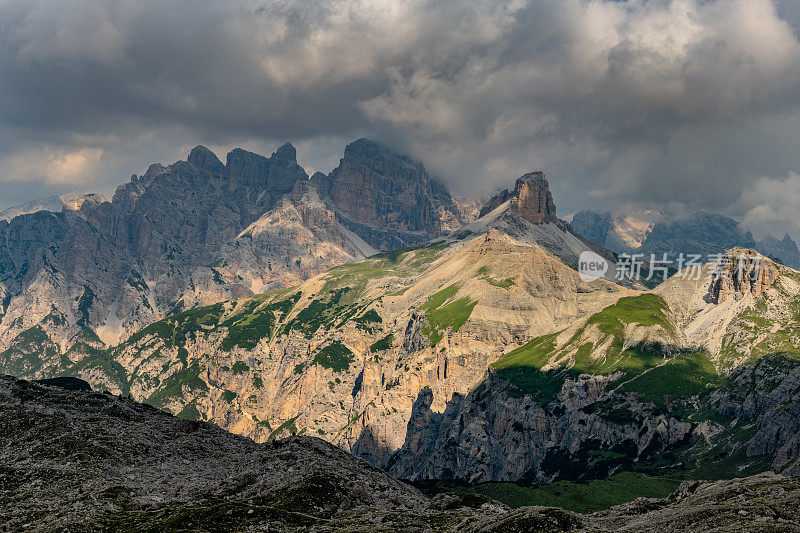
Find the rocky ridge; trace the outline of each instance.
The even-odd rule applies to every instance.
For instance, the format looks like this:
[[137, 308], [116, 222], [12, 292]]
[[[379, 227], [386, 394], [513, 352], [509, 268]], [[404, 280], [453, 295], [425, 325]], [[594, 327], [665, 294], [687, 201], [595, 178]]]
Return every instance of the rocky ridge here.
[[41, 210], [52, 204], [29, 206], [0, 221], [0, 351], [29, 337], [47, 337], [47, 348], [63, 353], [75, 342], [87, 342], [97, 347], [116, 344], [147, 324], [181, 310], [296, 284], [335, 265], [363, 259], [378, 249], [408, 246], [454, 230], [472, 217], [468, 201], [460, 209], [443, 186], [428, 176], [422, 165], [374, 142], [361, 139], [348, 147], [339, 167], [329, 176], [317, 176], [312, 181], [297, 163], [295, 147], [285, 143], [269, 158], [237, 148], [229, 153], [224, 164], [207, 147], [194, 147], [186, 160], [167, 166], [155, 165], [118, 188], [111, 202], [97, 195], [58, 198], [60, 212]]
[[[793, 394], [800, 381], [800, 362], [783, 356], [772, 356], [737, 368], [730, 377], [720, 378], [687, 354], [651, 372], [653, 376], [561, 375], [545, 372], [537, 391], [520, 389], [525, 381], [518, 368], [491, 372], [486, 380], [465, 396], [454, 396], [441, 414], [430, 410], [430, 391], [422, 391], [411, 414], [406, 442], [386, 465], [390, 474], [409, 479], [459, 479], [473, 483], [489, 481], [521, 481], [539, 483], [560, 479], [573, 480], [603, 478], [622, 470], [633, 470], [654, 475], [684, 477], [720, 478], [772, 470], [795, 476], [800, 474], [800, 454], [796, 449], [800, 427], [794, 418], [800, 406]], [[670, 376], [672, 382], [660, 389], [652, 381]], [[551, 386], [546, 396], [541, 392]]]

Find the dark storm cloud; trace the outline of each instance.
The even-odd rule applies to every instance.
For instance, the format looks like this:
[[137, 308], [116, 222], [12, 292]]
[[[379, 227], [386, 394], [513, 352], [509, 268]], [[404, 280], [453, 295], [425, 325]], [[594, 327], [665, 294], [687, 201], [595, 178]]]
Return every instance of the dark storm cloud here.
[[794, 2], [761, 0], [692, 1], [644, 0], [624, 2], [571, 0], [496, 2], [427, 1], [239, 2], [38, 2], [0, 1], [0, 204], [12, 202], [7, 191], [34, 184], [44, 192], [73, 188], [108, 188], [149, 163], [181, 158], [190, 146], [202, 141], [222, 153], [235, 144], [266, 153], [287, 138], [297, 143], [302, 164], [327, 171], [347, 141], [361, 135], [374, 135], [415, 154], [461, 194], [487, 194], [529, 169], [542, 168], [549, 174], [562, 213], [586, 206], [615, 207], [628, 203], [722, 210], [741, 217], [757, 231], [780, 226], [800, 231], [800, 215], [780, 203], [797, 194], [800, 58], [797, 30], [800, 13]]

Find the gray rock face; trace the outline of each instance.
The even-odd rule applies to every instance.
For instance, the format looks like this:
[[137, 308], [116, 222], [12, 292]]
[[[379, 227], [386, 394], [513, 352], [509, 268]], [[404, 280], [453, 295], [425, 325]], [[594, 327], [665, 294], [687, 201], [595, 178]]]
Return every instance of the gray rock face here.
[[512, 197], [512, 193], [507, 189], [505, 189], [490, 198], [490, 200], [480, 209], [479, 217], [483, 217], [507, 201]]
[[779, 355], [764, 358], [752, 364], [735, 369], [728, 378], [729, 386], [710, 395], [709, 404], [719, 413], [739, 421], [751, 421], [754, 434], [742, 443], [746, 448], [746, 457], [770, 457], [770, 467], [787, 475], [800, 475], [800, 401], [796, 395], [800, 385], [800, 364]]
[[366, 139], [360, 139], [347, 146], [338, 167], [327, 176], [317, 172], [312, 178], [322, 194], [329, 198], [339, 219], [351, 230], [362, 236], [369, 244], [381, 250], [397, 249], [420, 243], [445, 233], [441, 220], [448, 218], [461, 220], [464, 216], [443, 185], [431, 177], [421, 163], [396, 153], [387, 147]]
[[575, 214], [571, 222], [573, 228], [575, 232], [589, 240], [603, 246], [610, 246], [609, 235], [613, 230], [613, 219], [610, 213], [604, 213], [588, 210], [582, 210]]
[[[550, 405], [542, 406], [529, 397], [515, 398], [501, 392], [504, 387], [503, 381], [490, 374], [486, 381], [467, 396], [454, 396], [442, 414], [430, 412], [430, 402], [423, 390], [414, 406], [404, 447], [391, 459], [388, 472], [405, 479], [458, 479], [472, 483], [491, 481], [525, 481], [546, 482], [558, 477], [570, 479], [576, 471], [575, 477], [609, 475], [614, 469], [589, 461], [577, 468], [571, 463], [583, 461], [589, 448], [624, 448], [631, 460], [640, 456], [660, 452], [687, 439], [691, 435], [692, 425], [663, 414], [644, 416], [641, 421], [619, 423], [606, 419], [587, 407], [603, 399], [608, 381], [606, 376], [586, 377], [577, 381], [567, 380], [557, 400]], [[625, 409], [646, 410], [634, 402], [625, 405]]]
[[[115, 342], [132, 331], [162, 317], [181, 300], [194, 270], [219, 260], [222, 246], [235, 239], [237, 234], [277, 204], [277, 200], [292, 190], [296, 181], [308, 179], [303, 170], [289, 157], [293, 152], [282, 149], [269, 159], [236, 149], [229, 156], [230, 167], [224, 167], [209, 149], [197, 146], [190, 154], [188, 160], [168, 166], [152, 165], [145, 174], [118, 188], [112, 201], [84, 201], [72, 209], [65, 208], [61, 213], [40, 212], [22, 216], [1, 223], [0, 234], [5, 242], [0, 253], [0, 285], [5, 296], [0, 325], [0, 349], [20, 333], [38, 324], [58, 343], [67, 347], [84, 329], [106, 342]], [[40, 324], [50, 314], [59, 318]]]
[[[614, 391], [613, 380], [606, 376], [582, 376], [577, 380], [567, 379], [556, 399], [543, 406], [529, 396], [513, 397], [508, 394], [505, 382], [491, 372], [484, 382], [466, 396], [454, 395], [442, 414], [431, 411], [430, 391], [422, 391], [414, 405], [404, 446], [385, 465], [391, 474], [407, 479], [458, 479], [472, 483], [491, 481], [526, 481], [545, 482], [554, 479], [578, 479], [584, 476], [605, 476], [635, 460], [641, 466], [665, 456], [675, 463], [705, 467], [706, 456], [692, 456], [698, 449], [681, 456], [693, 443], [704, 442], [710, 456], [742, 454], [741, 462], [747, 464], [760, 459], [761, 469], [773, 469], [789, 475], [800, 474], [800, 402], [794, 394], [800, 384], [800, 363], [781, 356], [769, 356], [753, 364], [741, 366], [714, 392], [690, 398], [683, 404], [706, 414], [688, 419], [677, 405], [666, 409]], [[720, 419], [731, 420], [726, 431], [719, 424]], [[614, 453], [621, 454], [618, 462], [607, 460]]]
[[405, 353], [412, 353], [421, 350], [430, 346], [430, 341], [422, 334], [422, 329], [427, 322], [423, 316], [413, 312], [410, 317], [404, 333], [402, 349]]

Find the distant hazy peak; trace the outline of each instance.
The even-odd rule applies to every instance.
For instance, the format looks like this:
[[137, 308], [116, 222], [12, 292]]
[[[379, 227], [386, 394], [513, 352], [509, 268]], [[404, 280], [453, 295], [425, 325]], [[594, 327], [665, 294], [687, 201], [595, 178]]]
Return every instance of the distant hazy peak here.
[[391, 156], [406, 160], [410, 162], [413, 161], [408, 157], [400, 154], [388, 146], [376, 141], [366, 138], [360, 138], [347, 145], [345, 148], [345, 157], [349, 154], [359, 153], [371, 155], [378, 155]]
[[792, 238], [787, 234], [780, 240], [769, 234], [759, 241], [748, 231], [743, 229], [737, 220], [721, 214], [700, 211], [687, 213], [677, 216], [658, 210], [634, 210], [614, 214], [589, 210], [578, 211], [573, 217], [572, 226], [575, 232], [590, 240], [619, 253], [686, 253], [706, 255], [720, 253], [734, 245], [757, 249], [761, 253], [794, 268], [800, 267], [800, 251]]
[[18, 216], [42, 211], [59, 212], [63, 209], [72, 210], [78, 210], [83, 204], [88, 202], [97, 204], [109, 201], [102, 194], [92, 193], [68, 192], [59, 196], [53, 196], [36, 200], [23, 204], [0, 210], [0, 221], [4, 220], [9, 221]]

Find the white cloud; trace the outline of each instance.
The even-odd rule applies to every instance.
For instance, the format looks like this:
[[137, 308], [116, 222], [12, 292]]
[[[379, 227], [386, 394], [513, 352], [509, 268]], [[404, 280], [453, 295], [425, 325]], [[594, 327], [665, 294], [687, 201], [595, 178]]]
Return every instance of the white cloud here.
[[[787, 231], [796, 235], [800, 230], [800, 211], [798, 207], [800, 203], [800, 175], [793, 172], [783, 179], [764, 177], [755, 180], [751, 187], [743, 192], [736, 206], [743, 212], [742, 221], [742, 226], [758, 235], [763, 235], [767, 233], [776, 233], [776, 228], [783, 231]], [[777, 237], [781, 237], [783, 233], [778, 233]]]
[[52, 185], [76, 185], [87, 184], [97, 172], [104, 150], [97, 148], [83, 148], [73, 151], [50, 147], [29, 148], [0, 160], [0, 181], [17, 182], [42, 182]]

